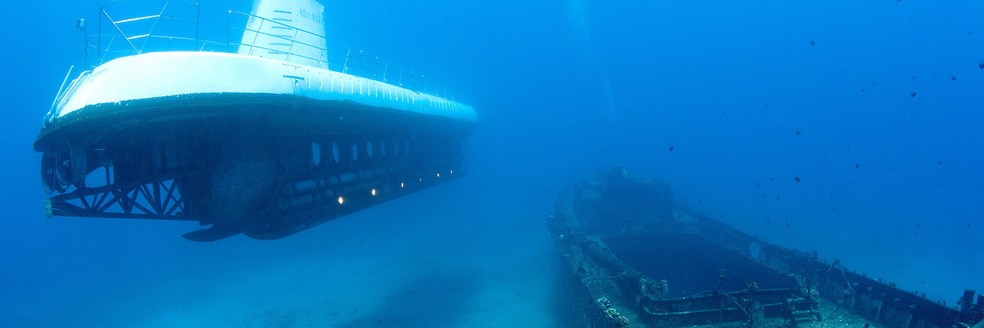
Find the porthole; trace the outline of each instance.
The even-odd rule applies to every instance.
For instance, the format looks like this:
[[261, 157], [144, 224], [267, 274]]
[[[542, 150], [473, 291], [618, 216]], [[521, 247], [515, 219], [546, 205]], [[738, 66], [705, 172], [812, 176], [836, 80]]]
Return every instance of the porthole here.
[[320, 165], [322, 157], [320, 144], [316, 142], [313, 142], [311, 147], [312, 153], [311, 151], [312, 161], [313, 165], [317, 166]]
[[335, 163], [339, 163], [341, 161], [340, 156], [340, 151], [338, 146], [336, 142], [332, 142], [332, 157]]

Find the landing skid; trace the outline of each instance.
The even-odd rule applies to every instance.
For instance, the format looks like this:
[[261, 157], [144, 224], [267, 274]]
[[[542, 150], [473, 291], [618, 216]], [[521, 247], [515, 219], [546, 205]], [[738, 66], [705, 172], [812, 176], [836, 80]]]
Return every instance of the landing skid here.
[[207, 228], [193, 231], [183, 234], [182, 237], [190, 241], [205, 242], [217, 241], [226, 238], [242, 233], [241, 227], [229, 225], [213, 225]]

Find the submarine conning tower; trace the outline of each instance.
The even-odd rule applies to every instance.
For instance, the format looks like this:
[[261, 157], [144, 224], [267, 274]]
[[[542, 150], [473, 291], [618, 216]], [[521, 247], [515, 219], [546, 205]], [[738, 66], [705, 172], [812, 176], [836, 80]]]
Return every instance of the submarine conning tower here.
[[[167, 12], [114, 20], [104, 5], [99, 25], [118, 34], [113, 45], [123, 45], [130, 54], [96, 64], [70, 81], [71, 69], [43, 122], [33, 149], [42, 153], [41, 170], [42, 185], [49, 196], [45, 201], [46, 216], [198, 221], [205, 228], [183, 235], [194, 241], [212, 241], [242, 233], [257, 240], [281, 238], [328, 221], [455, 178], [464, 174], [466, 142], [477, 121], [473, 107], [407, 87], [330, 68], [324, 28], [324, 7], [315, 0], [255, 1], [250, 13], [229, 11], [230, 17], [246, 18], [245, 26], [229, 26], [243, 35], [240, 41], [225, 44], [199, 40], [196, 29], [194, 38], [128, 33], [125, 25], [141, 20], [162, 21], [177, 16]], [[150, 50], [159, 39], [190, 41], [190, 50]], [[102, 46], [94, 45], [100, 59], [108, 57]], [[197, 1], [180, 1], [195, 7], [191, 11], [197, 15]], [[217, 45], [225, 51], [204, 50]], [[168, 10], [176, 3], [165, 3]]]

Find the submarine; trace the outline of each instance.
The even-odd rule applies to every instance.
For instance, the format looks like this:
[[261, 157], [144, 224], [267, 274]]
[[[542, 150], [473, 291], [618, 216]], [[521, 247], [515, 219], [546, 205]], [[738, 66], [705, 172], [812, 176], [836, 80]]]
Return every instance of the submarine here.
[[[463, 176], [467, 139], [478, 122], [473, 107], [404, 85], [402, 72], [398, 78], [359, 75], [349, 71], [350, 58], [328, 58], [324, 5], [314, 0], [255, 0], [250, 12], [229, 11], [229, 35], [242, 35], [239, 41], [214, 42], [198, 39], [198, 1], [165, 1], [163, 10], [120, 20], [112, 9], [124, 1], [114, 1], [101, 7], [96, 44], [86, 36], [86, 68], [73, 79], [71, 68], [46, 115], [32, 148], [41, 153], [40, 168], [46, 217], [71, 217], [197, 221], [203, 228], [182, 235], [192, 241], [213, 241], [240, 234], [257, 239], [282, 238], [351, 213]], [[191, 29], [163, 29], [167, 23], [192, 25]], [[132, 33], [135, 24], [149, 25], [149, 31]], [[88, 22], [80, 19], [78, 26], [87, 35]], [[164, 34], [175, 31], [189, 32], [190, 36]]]

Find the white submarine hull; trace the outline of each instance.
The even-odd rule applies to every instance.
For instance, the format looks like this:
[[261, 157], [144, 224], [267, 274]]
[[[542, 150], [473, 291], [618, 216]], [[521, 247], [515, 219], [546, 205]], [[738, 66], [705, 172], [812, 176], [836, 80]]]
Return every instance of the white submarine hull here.
[[105, 104], [121, 104], [125, 102], [188, 95], [290, 95], [319, 101], [346, 102], [372, 110], [384, 110], [442, 117], [471, 122], [476, 122], [475, 110], [470, 106], [374, 80], [325, 69], [247, 55], [212, 52], [157, 52], [119, 58], [99, 66], [75, 80], [60, 99], [52, 121], [60, 119], [77, 111], [91, 112], [110, 110]]
[[[257, 239], [277, 239], [374, 205], [463, 175], [466, 139], [478, 122], [473, 107], [391, 84], [327, 69], [326, 65], [302, 61], [318, 55], [290, 57], [290, 52], [272, 50], [254, 45], [260, 30], [246, 30], [239, 53], [187, 51], [152, 52], [117, 58], [83, 73], [60, 91], [33, 147], [42, 154], [41, 182], [51, 196], [46, 201], [47, 216], [191, 220], [210, 227], [184, 235], [195, 241], [211, 241], [242, 233]], [[286, 17], [298, 11], [308, 18], [324, 9], [312, 0], [277, 1], [278, 5], [300, 6], [300, 10], [258, 3], [253, 12], [275, 12]], [[253, 38], [254, 44], [245, 45], [246, 38]], [[270, 50], [254, 53], [254, 48]]]

